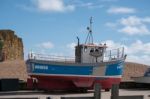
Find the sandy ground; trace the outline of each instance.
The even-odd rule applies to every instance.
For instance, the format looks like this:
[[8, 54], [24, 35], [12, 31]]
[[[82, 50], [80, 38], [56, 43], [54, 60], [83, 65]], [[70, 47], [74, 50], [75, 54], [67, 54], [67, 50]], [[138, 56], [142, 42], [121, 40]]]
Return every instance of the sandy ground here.
[[[48, 97], [50, 97], [52, 99], [60, 99], [60, 97], [89, 97], [87, 96], [92, 97], [93, 95], [93, 91], [89, 91], [88, 93], [61, 93], [63, 92], [59, 93], [55, 93], [57, 92], [53, 93], [55, 92], [50, 93], [34, 92], [29, 94], [29, 93], [30, 92], [27, 92], [21, 91], [22, 94], [20, 95], [12, 94], [14, 95], [8, 94], [10, 95], [5, 95], [1, 94], [3, 92], [0, 92], [0, 98], [0, 99], [5, 98], [9, 99], [14, 98], [29, 98], [33, 97], [31, 98], [46, 99]], [[124, 90], [120, 89], [119, 91], [119, 95], [121, 96], [125, 96], [140, 95], [144, 95], [144, 99], [150, 99], [149, 94], [150, 96], [150, 90]], [[112, 92], [106, 92], [102, 91], [101, 95], [102, 95], [101, 99], [110, 99], [111, 93]], [[24, 95], [26, 94], [24, 93], [28, 93], [28, 94]]]

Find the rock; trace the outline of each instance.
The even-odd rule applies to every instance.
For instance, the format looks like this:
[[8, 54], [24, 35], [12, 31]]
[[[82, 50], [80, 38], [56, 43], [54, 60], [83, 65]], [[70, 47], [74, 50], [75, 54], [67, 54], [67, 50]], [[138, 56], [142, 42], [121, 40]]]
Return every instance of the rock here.
[[24, 58], [23, 47], [23, 43], [21, 38], [16, 35], [15, 35], [14, 31], [10, 30], [0, 30], [0, 61], [13, 60], [19, 59], [23, 60]]

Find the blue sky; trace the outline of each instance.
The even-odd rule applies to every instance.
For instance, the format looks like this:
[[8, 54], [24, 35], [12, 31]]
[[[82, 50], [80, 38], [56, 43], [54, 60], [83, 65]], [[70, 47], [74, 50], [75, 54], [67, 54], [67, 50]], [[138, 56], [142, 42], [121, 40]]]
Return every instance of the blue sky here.
[[28, 52], [32, 50], [39, 53], [45, 53], [58, 55], [73, 56], [74, 54], [74, 48], [73, 48], [77, 41], [75, 36], [79, 36], [79, 37], [84, 44], [87, 33], [86, 28], [89, 24], [89, 19], [92, 15], [93, 19], [93, 34], [95, 43], [106, 42], [109, 47], [114, 48], [124, 46], [128, 55], [127, 57], [127, 61], [136, 62], [150, 65], [150, 15], [150, 0], [0, 0], [0, 29], [10, 29], [15, 31], [17, 35], [23, 39], [25, 56], [26, 57]]

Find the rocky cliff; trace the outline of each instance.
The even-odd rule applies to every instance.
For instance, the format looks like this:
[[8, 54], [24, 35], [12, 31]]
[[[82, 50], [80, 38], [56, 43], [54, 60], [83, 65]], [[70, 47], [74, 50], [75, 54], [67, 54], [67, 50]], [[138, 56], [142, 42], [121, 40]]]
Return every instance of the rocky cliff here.
[[0, 30], [0, 61], [10, 60], [14, 60], [19, 59], [23, 60], [24, 56], [23, 49], [23, 43], [21, 38], [16, 35], [15, 35], [14, 31], [10, 30]]

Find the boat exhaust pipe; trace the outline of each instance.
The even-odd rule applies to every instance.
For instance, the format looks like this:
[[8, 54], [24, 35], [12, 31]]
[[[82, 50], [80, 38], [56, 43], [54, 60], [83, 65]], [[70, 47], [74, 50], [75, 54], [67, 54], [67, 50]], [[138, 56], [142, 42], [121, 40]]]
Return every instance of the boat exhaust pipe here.
[[80, 44], [80, 40], [78, 36], [77, 37], [78, 43], [78, 47]]

